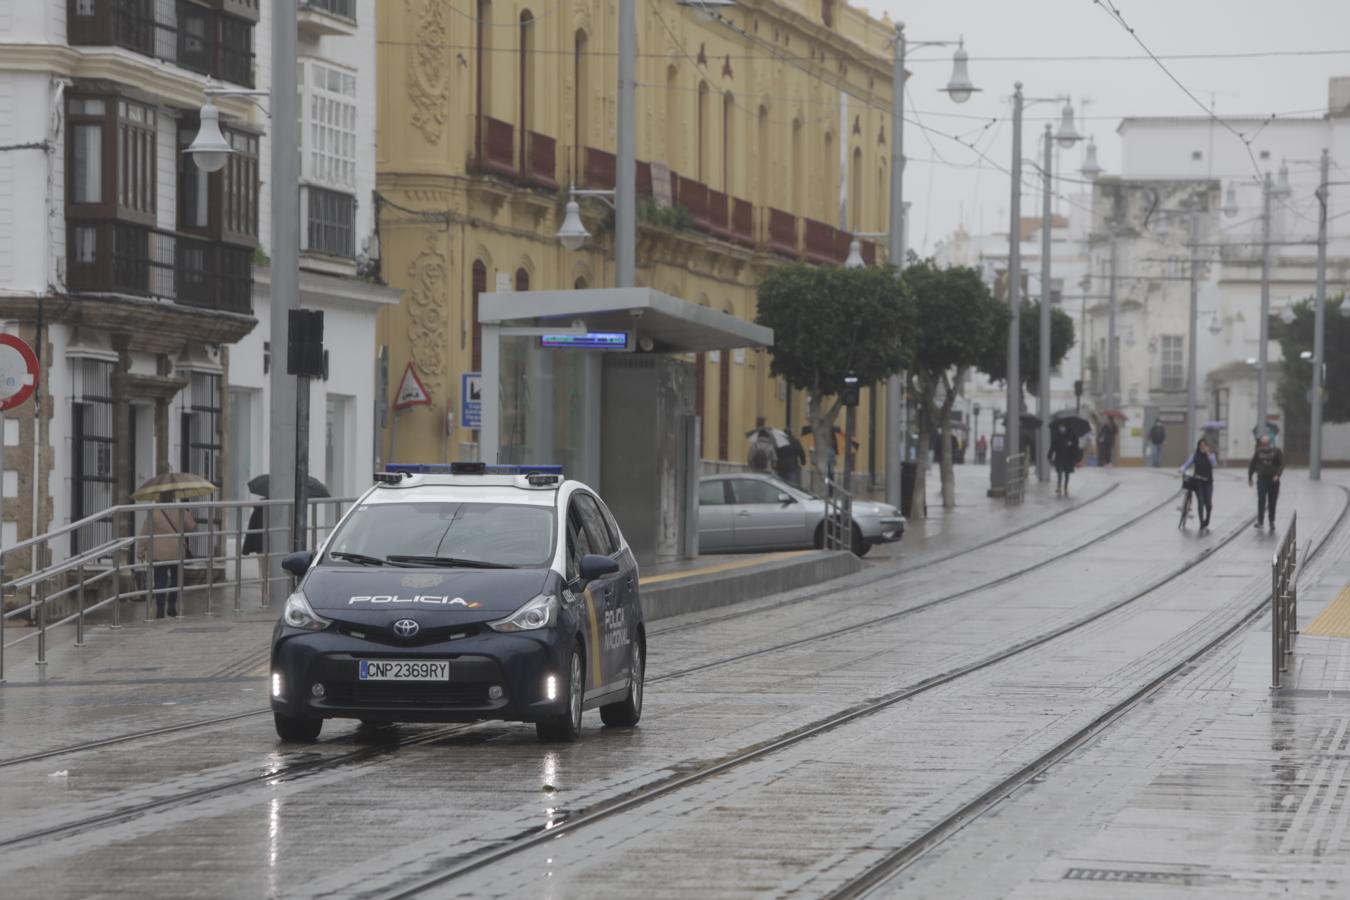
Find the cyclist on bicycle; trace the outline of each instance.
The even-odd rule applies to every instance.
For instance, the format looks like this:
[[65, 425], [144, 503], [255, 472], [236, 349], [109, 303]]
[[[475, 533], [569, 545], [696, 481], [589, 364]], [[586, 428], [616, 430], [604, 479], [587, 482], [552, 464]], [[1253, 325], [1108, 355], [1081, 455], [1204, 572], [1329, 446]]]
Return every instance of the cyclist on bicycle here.
[[[1201, 533], [1208, 531], [1212, 508], [1213, 473], [1217, 463], [1216, 456], [1205, 439], [1201, 438], [1197, 443], [1194, 453], [1179, 469], [1184, 479], [1183, 484], [1187, 490], [1193, 491], [1197, 504]], [[1193, 475], [1187, 478], [1186, 473], [1188, 469], [1193, 470]]]

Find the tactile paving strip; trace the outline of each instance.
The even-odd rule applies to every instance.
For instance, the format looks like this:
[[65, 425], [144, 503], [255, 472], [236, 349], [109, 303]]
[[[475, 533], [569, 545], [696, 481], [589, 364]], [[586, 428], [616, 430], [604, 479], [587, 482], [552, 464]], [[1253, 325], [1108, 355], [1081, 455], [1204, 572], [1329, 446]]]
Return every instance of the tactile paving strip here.
[[1303, 634], [1333, 637], [1350, 638], [1350, 584], [1347, 584], [1330, 604], [1303, 630]]

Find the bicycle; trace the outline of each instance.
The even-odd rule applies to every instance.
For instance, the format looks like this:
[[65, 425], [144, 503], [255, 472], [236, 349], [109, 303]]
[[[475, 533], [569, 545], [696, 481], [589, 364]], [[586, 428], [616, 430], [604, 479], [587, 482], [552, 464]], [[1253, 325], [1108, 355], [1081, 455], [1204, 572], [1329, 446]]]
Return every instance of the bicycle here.
[[1183, 484], [1184, 498], [1182, 503], [1180, 520], [1178, 528], [1184, 530], [1189, 516], [1195, 491], [1193, 479], [1189, 477], [1183, 476]]

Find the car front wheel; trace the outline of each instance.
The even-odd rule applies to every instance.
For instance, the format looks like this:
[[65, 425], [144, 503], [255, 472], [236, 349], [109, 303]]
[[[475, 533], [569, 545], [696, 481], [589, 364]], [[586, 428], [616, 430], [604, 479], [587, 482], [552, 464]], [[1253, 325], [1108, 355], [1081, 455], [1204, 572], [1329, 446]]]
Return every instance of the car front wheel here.
[[314, 742], [319, 736], [323, 723], [322, 718], [296, 717], [274, 712], [274, 722], [276, 731], [280, 739], [287, 741], [310, 743]]
[[600, 707], [601, 719], [606, 726], [635, 726], [641, 718], [645, 672], [645, 660], [641, 642], [635, 639], [633, 645], [629, 693], [622, 701]]
[[571, 654], [568, 679], [565, 687], [567, 700], [567, 710], [561, 715], [536, 723], [536, 729], [539, 740], [547, 742], [571, 742], [578, 738], [581, 728], [584, 681], [582, 659], [580, 651], [574, 647]]

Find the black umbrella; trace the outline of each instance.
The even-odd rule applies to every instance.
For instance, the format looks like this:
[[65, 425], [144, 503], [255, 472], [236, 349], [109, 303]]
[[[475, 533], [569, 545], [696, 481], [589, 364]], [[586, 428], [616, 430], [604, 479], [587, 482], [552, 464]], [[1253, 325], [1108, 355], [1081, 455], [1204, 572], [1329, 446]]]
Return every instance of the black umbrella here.
[[1085, 419], [1075, 415], [1064, 415], [1055, 418], [1051, 424], [1051, 428], [1057, 435], [1062, 433], [1071, 435], [1074, 439], [1078, 439], [1092, 432], [1092, 425]]
[[1023, 429], [1038, 429], [1041, 424], [1041, 419], [1033, 414], [1027, 413], [1022, 413], [1020, 417], [1020, 423]]
[[[270, 498], [270, 474], [262, 474], [251, 479], [248, 483], [248, 487], [251, 493], [266, 498]], [[307, 478], [307, 486], [306, 493], [311, 498], [326, 498], [331, 496], [327, 487], [312, 475]]]

